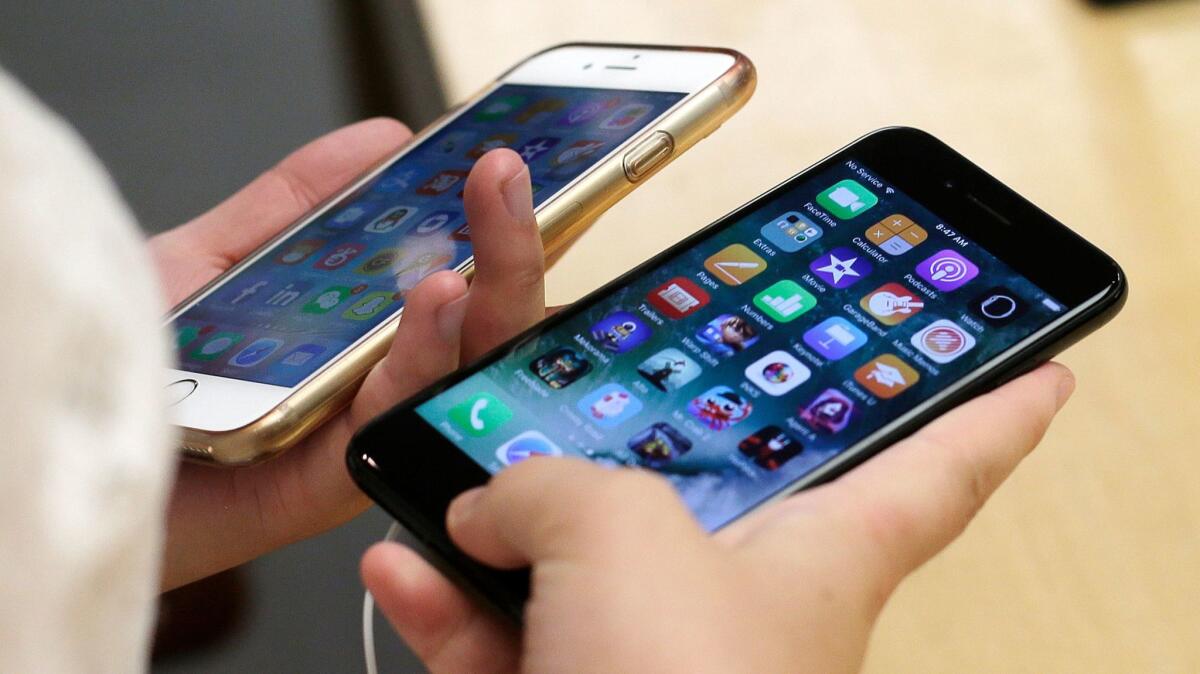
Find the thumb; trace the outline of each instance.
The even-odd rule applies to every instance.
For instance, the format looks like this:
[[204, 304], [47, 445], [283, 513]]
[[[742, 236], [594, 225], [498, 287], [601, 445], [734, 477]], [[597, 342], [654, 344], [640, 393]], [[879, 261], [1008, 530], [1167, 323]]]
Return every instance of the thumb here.
[[516, 568], [546, 561], [613, 560], [630, 554], [647, 555], [650, 547], [678, 550], [689, 545], [703, 545], [706, 537], [669, 484], [659, 476], [640, 469], [607, 469], [580, 459], [557, 457], [536, 457], [499, 472], [487, 486], [466, 492], [453, 501], [447, 513], [447, 527], [453, 540], [465, 552], [484, 563], [499, 568]]

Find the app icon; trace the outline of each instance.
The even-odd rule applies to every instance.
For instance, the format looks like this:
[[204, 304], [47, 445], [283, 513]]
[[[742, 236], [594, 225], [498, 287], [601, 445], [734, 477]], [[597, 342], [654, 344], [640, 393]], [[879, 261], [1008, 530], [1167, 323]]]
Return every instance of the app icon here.
[[366, 215], [368, 209], [362, 205], [355, 204], [345, 208], [328, 219], [322, 225], [324, 228], [332, 230], [347, 230], [356, 226], [360, 219]]
[[692, 442], [680, 432], [668, 423], [662, 422], [657, 422], [632, 436], [627, 442], [627, 447], [647, 464], [652, 467], [662, 466], [688, 452], [692, 447]]
[[561, 126], [575, 126], [589, 122], [595, 117], [616, 107], [621, 101], [616, 96], [602, 99], [591, 99], [580, 102], [568, 110], [555, 124]]
[[913, 368], [893, 354], [883, 354], [875, 358], [858, 369], [854, 376], [856, 381], [878, 397], [884, 399], [892, 398], [916, 383], [919, 379], [919, 375]]
[[245, 368], [251, 367], [264, 361], [282, 345], [282, 340], [268, 338], [259, 338], [244, 348], [229, 360], [229, 364], [236, 367]]
[[344, 286], [330, 286], [324, 290], [301, 308], [302, 313], [319, 314], [327, 313], [352, 294], [351, 288]]
[[899, 256], [910, 250], [926, 240], [928, 235], [926, 231], [906, 216], [893, 213], [866, 230], [865, 235], [866, 239], [886, 252]]
[[264, 305], [278, 307], [284, 307], [288, 306], [311, 288], [311, 284], [306, 282], [294, 281], [287, 284], [269, 296], [263, 303]]
[[466, 157], [470, 159], [478, 159], [488, 152], [495, 149], [509, 147], [517, 141], [517, 134], [513, 133], [497, 133], [484, 138], [466, 153]]
[[376, 316], [395, 301], [397, 293], [393, 291], [376, 291], [365, 295], [341, 314], [343, 318], [359, 321], [368, 320]]
[[800, 417], [806, 424], [814, 430], [822, 433], [833, 434], [838, 433], [848, 426], [855, 411], [855, 406], [852, 400], [838, 389], [830, 388], [823, 391], [801, 410]]
[[757, 342], [759, 338], [755, 329], [743, 317], [732, 314], [722, 314], [708, 323], [699, 330], [696, 335], [697, 340], [709, 351], [715, 355], [727, 358], [748, 348]]
[[321, 239], [306, 239], [293, 244], [275, 257], [275, 262], [279, 264], [288, 265], [298, 264], [304, 261], [315, 252], [325, 245], [326, 241]]
[[1027, 311], [1029, 306], [1021, 297], [1011, 290], [1002, 286], [998, 286], [989, 289], [971, 301], [969, 308], [972, 313], [994, 326], [1003, 326], [1017, 319]]
[[652, 335], [651, 331], [642, 320], [629, 311], [617, 311], [611, 313], [591, 327], [590, 336], [602, 349], [617, 354], [624, 353], [631, 350], [647, 340]]
[[796, 252], [823, 236], [823, 229], [797, 211], [789, 211], [769, 222], [761, 228], [760, 234], [772, 244], [784, 252], [791, 253]]
[[228, 303], [235, 306], [251, 298], [268, 285], [268, 282], [264, 280], [255, 280], [257, 281], [245, 282], [235, 287], [227, 296]]
[[405, 169], [401, 168], [391, 170], [383, 174], [378, 181], [376, 189], [380, 192], [389, 193], [395, 193], [408, 190], [416, 178], [417, 173], [416, 169]]
[[548, 152], [558, 144], [561, 139], [556, 137], [537, 137], [525, 143], [517, 149], [517, 152], [526, 163], [532, 162], [539, 157]]
[[565, 101], [560, 98], [544, 98], [530, 104], [514, 117], [513, 122], [520, 124], [528, 124], [536, 121], [540, 122], [544, 122], [546, 117], [562, 109], [565, 105]]
[[654, 289], [648, 294], [647, 299], [653, 307], [666, 316], [673, 319], [680, 319], [698, 310], [708, 304], [710, 298], [708, 294], [695, 283], [684, 277], [676, 277]]
[[377, 275], [389, 271], [401, 256], [401, 249], [397, 248], [384, 248], [370, 258], [356, 269], [355, 273], [366, 275]]
[[598, 140], [579, 140], [561, 151], [552, 158], [549, 165], [554, 169], [560, 169], [574, 165], [589, 159], [603, 146], [603, 142]]
[[525, 460], [534, 456], [561, 456], [563, 453], [561, 449], [540, 432], [534, 431], [525, 431], [499, 447], [496, 452], [497, 459], [504, 465], [511, 465]]
[[489, 434], [512, 418], [513, 412], [493, 395], [484, 391], [473, 395], [463, 402], [451, 407], [448, 413], [449, 420], [462, 431], [473, 437], [481, 437]]
[[592, 368], [591, 362], [572, 348], [561, 347], [550, 351], [535, 359], [529, 365], [529, 369], [540, 379], [552, 389], [562, 389], [573, 383], [588, 373]]
[[458, 227], [451, 233], [449, 238], [454, 241], [466, 242], [470, 242], [470, 232], [469, 223], [464, 223]]
[[244, 336], [238, 333], [228, 332], [218, 332], [190, 353], [189, 357], [195, 360], [204, 361], [212, 361], [242, 340]]
[[834, 288], [840, 289], [849, 287], [868, 276], [873, 269], [873, 265], [866, 259], [866, 255], [860, 251], [856, 251], [843, 247], [838, 247], [814, 260], [810, 265], [810, 269], [826, 282]]
[[611, 428], [631, 418], [643, 409], [643, 403], [624, 387], [618, 384], [609, 383], [593, 391], [578, 402], [577, 407], [587, 420], [602, 428]]
[[753, 408], [751, 403], [729, 386], [718, 385], [711, 388], [690, 401], [687, 407], [687, 412], [710, 429], [720, 431], [732, 427], [749, 416]]
[[327, 349], [315, 344], [307, 343], [297, 347], [287, 354], [280, 362], [281, 365], [292, 367], [297, 367], [305, 365], [313, 359], [322, 354]]
[[838, 316], [832, 316], [804, 333], [803, 341], [816, 352], [831, 361], [840, 360], [865, 345], [868, 340], [867, 335], [845, 318]]
[[366, 245], [357, 243], [336, 244], [329, 253], [313, 265], [314, 268], [320, 270], [332, 270], [340, 268], [349, 262], [365, 249]]
[[386, 211], [367, 225], [363, 230], [368, 233], [380, 234], [389, 233], [395, 230], [416, 213], [416, 208], [409, 206], [397, 206]]
[[920, 312], [925, 305], [923, 301], [919, 299], [913, 291], [897, 283], [887, 283], [861, 298], [859, 305], [884, 325], [892, 326], [897, 325]]
[[911, 337], [911, 344], [932, 360], [941, 364], [949, 363], [973, 348], [977, 342], [974, 337], [952, 321], [941, 319], [933, 322]]
[[509, 95], [500, 97], [494, 98], [482, 104], [478, 111], [474, 115], [475, 121], [493, 121], [498, 120], [510, 114], [519, 107], [524, 104], [526, 97], [521, 95]]
[[460, 170], [445, 170], [436, 174], [424, 182], [421, 186], [416, 189], [416, 193], [425, 196], [437, 196], [451, 189], [467, 178], [468, 172]]
[[180, 349], [193, 341], [200, 336], [200, 329], [193, 326], [182, 326], [177, 328], [176, 335], [176, 348]]
[[878, 203], [878, 198], [864, 186], [851, 179], [846, 179], [840, 181], [818, 195], [817, 202], [829, 212], [840, 219], [850, 219], [869, 209]]
[[786, 351], [776, 350], [754, 362], [746, 368], [744, 373], [747, 379], [770, 396], [781, 396], [800, 385], [811, 377], [811, 370]]
[[793, 281], [785, 279], [775, 283], [753, 297], [753, 303], [772, 318], [781, 323], [787, 323], [799, 317], [816, 306], [816, 298], [801, 286]]
[[[457, 154], [462, 151], [473, 138], [475, 134], [469, 131], [453, 131], [444, 135], [432, 144], [433, 150], [438, 153], [445, 155]], [[402, 189], [407, 189], [407, 183]]]
[[609, 130], [616, 130], [628, 128], [637, 122], [653, 110], [653, 106], [646, 103], [629, 103], [619, 108], [600, 124], [598, 128]]
[[771, 425], [763, 428], [742, 440], [738, 445], [739, 451], [745, 456], [751, 459], [759, 466], [770, 471], [776, 470], [789, 460], [800, 454], [803, 450], [803, 445], [790, 436], [779, 427]]
[[735, 286], [745, 283], [767, 269], [767, 262], [744, 245], [736, 243], [730, 245], [706, 259], [704, 265], [707, 270], [725, 284]]
[[431, 236], [441, 231], [449, 224], [458, 220], [462, 216], [458, 211], [448, 210], [439, 210], [429, 215], [420, 221], [410, 233], [415, 236]]
[[952, 291], [967, 283], [978, 275], [979, 269], [975, 264], [955, 251], [949, 249], [945, 249], [936, 253], [919, 264], [916, 268], [917, 274], [929, 282], [936, 288], [943, 291]]
[[637, 368], [638, 373], [653, 386], [661, 391], [668, 392], [677, 390], [697, 378], [702, 373], [702, 368], [693, 360], [677, 348], [666, 348], [643, 361]]

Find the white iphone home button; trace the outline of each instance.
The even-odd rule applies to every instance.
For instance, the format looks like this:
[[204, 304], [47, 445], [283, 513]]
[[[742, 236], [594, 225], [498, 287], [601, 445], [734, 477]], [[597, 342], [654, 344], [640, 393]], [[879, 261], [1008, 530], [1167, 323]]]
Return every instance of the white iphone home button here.
[[194, 393], [198, 386], [198, 382], [193, 379], [183, 379], [174, 382], [166, 386], [166, 390], [168, 398], [168, 405], [171, 406], [178, 404]]

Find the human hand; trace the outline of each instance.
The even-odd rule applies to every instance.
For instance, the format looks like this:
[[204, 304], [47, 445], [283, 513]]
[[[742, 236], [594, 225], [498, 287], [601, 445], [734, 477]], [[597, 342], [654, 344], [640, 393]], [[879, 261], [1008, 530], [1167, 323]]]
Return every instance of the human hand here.
[[[351, 436], [363, 423], [452, 370], [463, 360], [470, 360], [544, 317], [543, 252], [533, 213], [529, 173], [521, 159], [509, 150], [497, 150], [480, 158], [468, 178], [464, 200], [476, 258], [475, 278], [469, 289], [463, 277], [449, 270], [424, 279], [408, 296], [405, 311], [389, 353], [369, 374], [350, 406], [295, 447], [266, 463], [233, 470], [182, 463], [171, 499], [162, 587], [169, 589], [244, 562], [266, 552], [340, 524], [362, 511], [369, 503], [348, 477], [343, 454]], [[187, 224], [152, 238], [150, 247], [171, 304], [178, 303], [401, 145], [412, 135], [398, 121], [374, 119], [343, 128], [303, 147], [214, 209]]]
[[363, 558], [363, 577], [381, 610], [433, 673], [563, 672], [850, 672], [859, 670], [871, 630], [886, 601], [900, 581], [957, 537], [990, 495], [1037, 443], [1074, 388], [1068, 369], [1053, 363], [962, 405], [833, 482], [772, 504], [709, 537], [696, 523], [667, 482], [647, 471], [603, 468], [579, 460], [537, 457], [499, 473], [487, 486], [466, 492], [453, 502], [446, 517], [451, 536], [466, 553], [499, 568], [533, 567], [532, 590], [523, 634], [472, 601], [415, 553], [393, 542], [375, 545]]

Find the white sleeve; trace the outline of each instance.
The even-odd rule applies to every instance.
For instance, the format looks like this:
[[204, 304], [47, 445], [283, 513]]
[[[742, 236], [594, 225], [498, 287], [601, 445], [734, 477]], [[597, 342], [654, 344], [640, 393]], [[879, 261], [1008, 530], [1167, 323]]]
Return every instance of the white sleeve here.
[[163, 307], [141, 237], [109, 178], [75, 133], [0, 70], [0, 672], [134, 672], [146, 669], [157, 594], [166, 495], [174, 464], [171, 440], [164, 413], [162, 369], [169, 361], [167, 339], [160, 324]]

